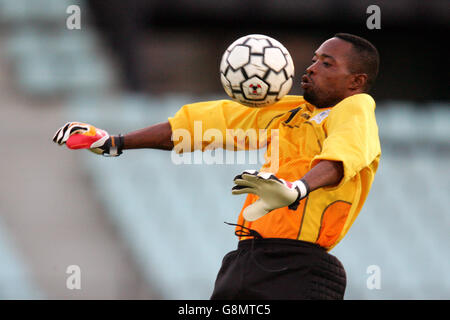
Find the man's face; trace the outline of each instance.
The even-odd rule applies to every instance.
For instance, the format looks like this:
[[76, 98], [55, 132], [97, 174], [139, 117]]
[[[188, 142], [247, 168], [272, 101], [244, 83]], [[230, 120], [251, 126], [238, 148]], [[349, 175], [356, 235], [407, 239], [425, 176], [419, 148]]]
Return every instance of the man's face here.
[[302, 76], [302, 80], [301, 85], [304, 91], [304, 96], [305, 100], [319, 108], [329, 107], [333, 106], [343, 99], [350, 95], [349, 90], [352, 79], [352, 75], [349, 70], [348, 65], [352, 52], [352, 44], [338, 38], [331, 38], [323, 43], [315, 52], [312, 60], [312, 64], [306, 69], [306, 74]]

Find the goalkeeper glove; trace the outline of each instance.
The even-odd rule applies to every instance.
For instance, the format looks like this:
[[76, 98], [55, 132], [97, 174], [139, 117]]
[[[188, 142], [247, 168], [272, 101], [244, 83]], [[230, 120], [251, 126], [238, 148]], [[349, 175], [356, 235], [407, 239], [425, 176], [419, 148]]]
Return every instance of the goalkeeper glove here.
[[60, 145], [66, 144], [69, 149], [88, 149], [97, 154], [101, 154], [105, 156], [119, 156], [122, 152], [124, 141], [123, 135], [111, 136], [105, 131], [97, 128], [89, 124], [76, 122], [68, 122], [56, 132], [53, 138], [54, 142]]
[[232, 189], [232, 194], [236, 195], [250, 193], [260, 197], [254, 203], [245, 208], [243, 215], [247, 221], [253, 221], [276, 209], [287, 206], [292, 210], [296, 210], [301, 200], [309, 194], [309, 186], [303, 178], [292, 183], [278, 178], [273, 174], [266, 172], [259, 172], [255, 170], [247, 170], [234, 178], [235, 185]]

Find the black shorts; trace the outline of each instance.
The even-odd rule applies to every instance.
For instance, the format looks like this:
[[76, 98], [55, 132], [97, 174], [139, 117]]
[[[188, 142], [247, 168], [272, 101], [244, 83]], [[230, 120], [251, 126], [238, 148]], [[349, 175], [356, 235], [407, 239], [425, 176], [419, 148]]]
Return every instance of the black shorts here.
[[252, 239], [239, 241], [238, 249], [230, 252], [223, 258], [222, 265], [217, 277], [214, 290], [211, 296], [211, 300], [264, 299], [276, 300], [281, 299], [343, 299], [346, 286], [346, 275], [342, 264], [338, 259], [319, 246], [311, 243], [297, 240], [266, 238], [262, 239]]

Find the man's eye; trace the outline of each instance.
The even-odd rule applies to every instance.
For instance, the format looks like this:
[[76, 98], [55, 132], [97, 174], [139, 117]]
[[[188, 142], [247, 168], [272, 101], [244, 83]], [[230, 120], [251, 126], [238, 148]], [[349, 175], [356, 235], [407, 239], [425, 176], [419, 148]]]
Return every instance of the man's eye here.
[[331, 66], [331, 64], [327, 62], [323, 62], [323, 65], [327, 67]]

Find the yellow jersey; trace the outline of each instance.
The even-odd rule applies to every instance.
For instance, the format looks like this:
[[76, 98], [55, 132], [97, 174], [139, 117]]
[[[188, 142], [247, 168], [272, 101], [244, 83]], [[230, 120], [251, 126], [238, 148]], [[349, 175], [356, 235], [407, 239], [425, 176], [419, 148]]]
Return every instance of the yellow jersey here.
[[[294, 181], [300, 179], [322, 159], [343, 162], [344, 176], [338, 185], [320, 188], [312, 192], [302, 201], [295, 211], [285, 207], [274, 210], [256, 221], [250, 222], [244, 219], [242, 213], [247, 206], [257, 200], [257, 196], [249, 194], [238, 217], [238, 224], [255, 230], [265, 238], [280, 238], [295, 239], [315, 243], [330, 250], [345, 236], [361, 209], [367, 197], [376, 173], [381, 155], [381, 151], [375, 114], [375, 102], [369, 94], [357, 94], [346, 98], [331, 108], [318, 108], [305, 101], [302, 96], [286, 96], [274, 105], [263, 108], [249, 108], [230, 100], [224, 100], [201, 102], [185, 105], [172, 117], [168, 119], [173, 133], [180, 129], [186, 130], [194, 137], [194, 123], [200, 120], [204, 131], [211, 129], [221, 133], [225, 137], [230, 134], [229, 130], [267, 129], [267, 134], [256, 133], [259, 148], [261, 140], [267, 144], [266, 161], [260, 171], [268, 171], [287, 181]], [[212, 142], [191, 139], [189, 151], [200, 149], [205, 150]], [[237, 138], [230, 147], [229, 139], [222, 139], [217, 147], [229, 148], [242, 147], [242, 143], [238, 146]], [[277, 166], [273, 166], [274, 157], [271, 157], [273, 140], [272, 136], [277, 137]], [[181, 141], [174, 141], [175, 149]], [[273, 129], [277, 129], [277, 135], [272, 134]], [[248, 141], [244, 148], [250, 148]], [[188, 151], [184, 148], [179, 152]]]

